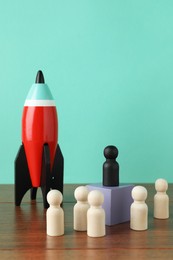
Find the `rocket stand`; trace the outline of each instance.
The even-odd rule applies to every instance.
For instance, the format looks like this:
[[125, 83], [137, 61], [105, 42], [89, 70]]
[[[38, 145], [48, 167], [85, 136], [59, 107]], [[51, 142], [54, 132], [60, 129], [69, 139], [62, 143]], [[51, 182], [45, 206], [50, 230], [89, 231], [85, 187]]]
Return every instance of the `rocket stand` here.
[[[48, 208], [49, 206], [48, 202], [47, 201], [47, 194], [50, 190], [51, 189], [56, 189], [63, 193], [63, 176], [64, 160], [59, 145], [57, 145], [57, 147], [52, 171], [51, 173], [49, 147], [46, 143], [43, 147], [42, 168], [41, 176], [41, 180], [40, 180], [43, 199], [44, 208]], [[20, 206], [23, 197], [28, 190], [31, 189], [31, 200], [35, 200], [36, 198], [37, 191], [37, 187], [32, 187], [32, 184], [29, 172], [29, 170], [25, 153], [24, 147], [22, 144], [21, 146], [15, 160], [15, 204], [16, 206]]]

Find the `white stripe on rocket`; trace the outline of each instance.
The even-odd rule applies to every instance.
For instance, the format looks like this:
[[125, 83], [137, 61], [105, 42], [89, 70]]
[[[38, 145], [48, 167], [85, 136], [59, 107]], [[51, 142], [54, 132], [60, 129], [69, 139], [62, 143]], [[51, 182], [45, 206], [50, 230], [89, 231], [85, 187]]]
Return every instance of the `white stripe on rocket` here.
[[43, 106], [49, 107], [50, 106], [55, 106], [55, 101], [53, 100], [26, 100], [24, 104], [24, 106], [37, 106], [35, 107], [40, 106], [42, 107]]

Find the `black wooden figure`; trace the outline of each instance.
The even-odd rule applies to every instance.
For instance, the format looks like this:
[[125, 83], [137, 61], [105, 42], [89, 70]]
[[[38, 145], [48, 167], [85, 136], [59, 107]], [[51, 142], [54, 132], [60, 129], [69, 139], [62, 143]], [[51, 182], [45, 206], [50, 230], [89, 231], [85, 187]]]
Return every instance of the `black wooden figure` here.
[[110, 145], [112, 146], [107, 146], [104, 150], [104, 155], [106, 159], [106, 160], [103, 165], [103, 186], [119, 186], [119, 165], [116, 159], [118, 155], [118, 149], [114, 146]]

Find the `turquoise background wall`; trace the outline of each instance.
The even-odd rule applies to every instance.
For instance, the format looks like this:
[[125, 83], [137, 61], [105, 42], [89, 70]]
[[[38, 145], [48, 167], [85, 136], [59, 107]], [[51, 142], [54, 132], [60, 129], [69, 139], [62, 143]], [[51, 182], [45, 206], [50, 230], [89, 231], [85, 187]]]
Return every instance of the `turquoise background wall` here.
[[34, 81], [38, 69], [42, 69], [46, 80], [56, 101], [59, 117], [59, 140], [65, 159], [65, 183], [98, 182], [102, 181], [102, 165], [104, 161], [103, 148], [109, 144], [115, 145], [119, 148], [120, 179], [121, 183], [130, 182], [153, 182], [160, 177], [166, 178], [169, 182], [173, 182], [173, 1], [163, 0], [128, 1], [122, 0], [113, 1], [89, 0], [70, 0], [28, 1], [20, 0], [12, 1], [8, 0], [4, 1], [0, 0], [0, 119], [0, 183], [14, 183], [14, 160], [21, 142], [21, 120], [23, 105], [30, 87]]

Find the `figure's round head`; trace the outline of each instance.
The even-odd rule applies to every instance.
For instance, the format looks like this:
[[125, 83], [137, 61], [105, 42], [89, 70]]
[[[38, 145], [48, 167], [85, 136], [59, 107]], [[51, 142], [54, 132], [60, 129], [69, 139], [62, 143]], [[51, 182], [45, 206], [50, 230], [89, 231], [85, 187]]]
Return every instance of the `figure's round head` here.
[[155, 183], [155, 187], [156, 191], [161, 192], [166, 192], [166, 191], [168, 188], [168, 184], [166, 180], [164, 179], [160, 179], [162, 178], [158, 179], [157, 179]]
[[80, 186], [76, 188], [74, 194], [76, 200], [79, 201], [83, 201], [81, 202], [87, 201], [89, 191], [87, 187], [85, 186]]
[[111, 145], [110, 145], [106, 147], [105, 147], [104, 151], [104, 155], [106, 159], [116, 159], [118, 155], [118, 150], [115, 146]]
[[104, 197], [102, 193], [98, 190], [94, 190], [90, 192], [89, 191], [88, 199], [88, 203], [92, 206], [97, 206], [95, 207], [100, 206], [102, 205], [104, 201]]
[[132, 194], [131, 192], [132, 197], [134, 200], [135, 201], [145, 201], [147, 197], [147, 191], [145, 187], [141, 186], [135, 186], [132, 190]]
[[50, 191], [49, 191], [47, 195], [47, 199], [48, 203], [52, 206], [57, 206], [61, 204], [63, 199], [62, 193], [59, 191], [54, 189]]

